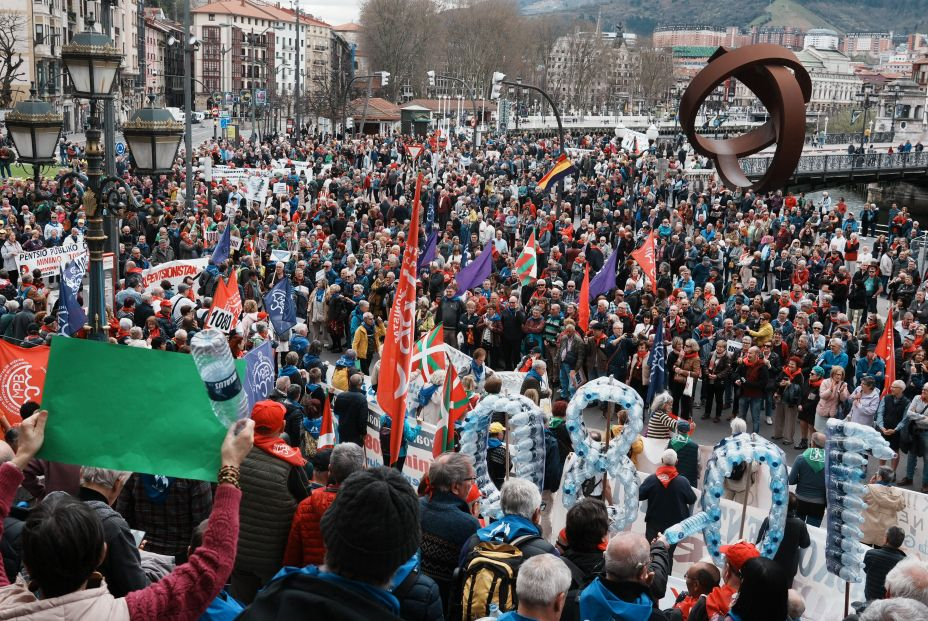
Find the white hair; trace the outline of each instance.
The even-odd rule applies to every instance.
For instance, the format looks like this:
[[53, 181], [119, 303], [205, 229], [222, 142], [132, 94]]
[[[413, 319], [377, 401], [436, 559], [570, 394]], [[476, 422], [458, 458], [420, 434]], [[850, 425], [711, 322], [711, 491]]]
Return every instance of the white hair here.
[[535, 512], [540, 508], [542, 500], [539, 490], [533, 483], [525, 479], [511, 478], [504, 483], [500, 492], [500, 502], [503, 513], [509, 515], [517, 515], [531, 520]]
[[655, 396], [652, 402], [651, 410], [652, 414], [659, 411], [669, 402], [674, 401], [672, 396], [669, 392], [665, 391]]
[[[885, 584], [887, 593], [893, 598], [909, 598], [928, 606], [928, 563], [913, 557], [900, 562], [886, 575]], [[913, 617], [917, 619], [926, 617]]]
[[83, 466], [80, 472], [80, 480], [82, 484], [87, 484], [98, 485], [110, 489], [114, 489], [120, 480], [125, 481], [131, 476], [131, 472]]
[[730, 422], [730, 426], [732, 435], [737, 435], [741, 433], [746, 433], [747, 427], [746, 422], [743, 418], [736, 417]]
[[678, 458], [677, 452], [673, 449], [666, 449], [661, 456], [661, 460], [662, 464], [670, 466], [674, 466], [677, 464]]
[[643, 568], [647, 566], [650, 561], [650, 546], [643, 535], [627, 531], [618, 533], [609, 541], [605, 554], [604, 570], [616, 580], [621, 581], [633, 581]]
[[524, 603], [528, 605], [546, 607], [551, 605], [560, 594], [568, 592], [571, 582], [571, 573], [562, 559], [552, 554], [540, 554], [528, 559], [519, 567], [516, 584], [516, 592], [520, 603]]
[[916, 600], [908, 598], [891, 598], [871, 602], [859, 617], [859, 621], [911, 621], [915, 619], [928, 619], [928, 606]]
[[125, 317], [119, 320], [119, 328], [123, 330], [129, 331], [133, 326], [132, 320]]

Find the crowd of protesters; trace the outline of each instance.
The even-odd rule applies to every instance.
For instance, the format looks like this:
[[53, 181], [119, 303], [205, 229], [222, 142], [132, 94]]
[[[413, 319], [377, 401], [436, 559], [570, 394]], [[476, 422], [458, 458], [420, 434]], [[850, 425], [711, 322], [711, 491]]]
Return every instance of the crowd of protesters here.
[[[670, 611], [659, 610], [673, 553], [659, 533], [689, 514], [695, 480], [695, 445], [687, 438], [696, 425], [718, 425], [718, 437], [746, 429], [802, 451], [791, 467], [791, 517], [817, 527], [826, 509], [822, 431], [833, 416], [875, 426], [906, 459], [903, 485], [913, 485], [919, 457], [928, 456], [928, 303], [909, 243], [922, 232], [905, 207], [868, 205], [855, 214], [840, 197], [731, 190], [716, 182], [691, 182], [682, 170], [711, 166], [674, 139], [629, 154], [608, 135], [571, 135], [567, 151], [578, 170], [558, 187], [536, 188], [561, 151], [555, 140], [537, 137], [496, 137], [477, 149], [455, 138], [430, 138], [418, 159], [410, 157], [405, 136], [344, 139], [308, 135], [298, 142], [276, 134], [257, 144], [203, 143], [193, 158], [239, 169], [271, 169], [286, 161], [311, 162], [272, 178], [288, 191], [250, 202], [242, 188], [199, 167], [196, 180], [185, 180], [179, 159], [175, 176], [152, 179], [133, 175], [127, 157], [118, 157], [117, 168], [137, 196], [119, 215], [118, 290], [107, 318], [108, 335], [115, 344], [190, 353], [190, 338], [202, 328], [219, 280], [235, 273], [244, 310], [229, 344], [237, 357], [269, 340], [276, 348], [280, 378], [271, 396], [255, 408], [255, 447], [231, 460], [217, 490], [191, 482], [72, 469], [59, 489], [115, 506], [119, 537], [140, 529], [178, 569], [139, 581], [138, 591], [114, 593], [110, 575], [91, 603], [98, 618], [198, 618], [213, 597], [212, 611], [247, 606], [242, 618], [292, 618], [314, 605], [327, 618], [478, 618], [460, 607], [468, 586], [456, 580], [486, 543], [514, 545], [524, 558], [515, 585], [519, 609], [503, 616], [509, 618], [793, 620], [802, 599], [789, 590], [796, 563], [759, 559], [756, 547], [744, 541], [725, 548], [725, 568], [696, 563], [686, 572], [687, 591]], [[540, 491], [513, 476], [502, 486], [503, 520], [493, 523], [481, 515], [473, 464], [457, 452], [437, 457], [419, 498], [394, 470], [365, 470], [361, 446], [367, 419], [363, 386], [377, 386], [378, 356], [393, 303], [419, 171], [424, 174], [419, 244], [435, 234], [435, 253], [419, 270], [415, 324], [417, 339], [441, 322], [445, 341], [476, 361], [463, 373], [475, 395], [486, 391], [487, 368], [527, 373], [523, 391], [538, 399], [550, 395], [556, 419], [582, 383], [603, 375], [618, 378], [647, 398], [647, 437], [669, 440], [656, 477], [641, 488], [648, 505], [648, 538], [625, 532], [609, 539], [605, 504], [590, 498], [572, 509], [556, 548], [542, 538]], [[30, 180], [8, 178], [0, 188], [4, 283], [0, 335], [25, 347], [42, 344], [58, 332], [55, 296], [39, 274], [21, 274], [18, 253], [81, 239], [87, 228], [80, 187], [45, 179], [37, 193]], [[12, 582], [21, 569], [33, 578], [48, 608], [70, 604], [96, 567], [107, 529], [81, 542], [82, 565], [47, 574], [58, 550], [35, 543], [40, 536], [69, 546], [92, 526], [94, 511], [82, 511], [83, 525], [64, 521], [74, 505], [23, 496], [31, 516], [4, 528], [20, 536], [20, 565], [6, 568]], [[228, 226], [241, 243], [229, 258], [180, 283], [144, 284], [144, 270], [170, 261], [212, 256], [214, 241]], [[916, 560], [885, 576], [889, 606], [928, 606], [928, 567]], [[275, 335], [262, 296], [284, 278], [292, 282], [299, 326]], [[166, 609], [153, 589], [182, 571], [182, 585], [209, 575], [183, 611]], [[596, 275], [615, 252], [617, 269], [610, 290], [590, 301], [587, 319], [580, 298], [585, 273]], [[341, 438], [334, 450], [315, 449], [323, 406], [332, 391]], [[32, 438], [6, 459], [26, 468], [42, 433], [35, 422], [8, 432], [10, 443]], [[493, 268], [485, 280], [459, 296], [457, 273], [489, 252]], [[9, 511], [21, 475], [8, 465], [0, 469], [0, 508]], [[515, 264], [532, 234], [537, 244], [537, 276], [523, 279]], [[884, 397], [887, 361], [877, 353], [891, 331], [896, 380]], [[654, 279], [631, 253], [656, 238]], [[665, 373], [653, 374], [651, 352], [659, 329], [666, 348]], [[25, 618], [43, 607], [17, 590], [12, 617]], [[293, 449], [282, 456], [261, 448], [283, 432]], [[211, 514], [236, 525], [219, 535], [199, 522]], [[151, 559], [121, 546], [133, 568]], [[428, 404], [402, 433], [414, 437]], [[167, 516], [163, 506], [201, 508]], [[898, 463], [892, 463], [882, 479], [892, 485]], [[67, 150], [71, 165], [81, 168], [80, 152]], [[570, 443], [558, 435], [561, 465]], [[273, 250], [289, 250], [288, 260], [274, 261]], [[928, 469], [922, 468], [921, 491], [928, 491]], [[330, 381], [325, 359], [338, 358]]]

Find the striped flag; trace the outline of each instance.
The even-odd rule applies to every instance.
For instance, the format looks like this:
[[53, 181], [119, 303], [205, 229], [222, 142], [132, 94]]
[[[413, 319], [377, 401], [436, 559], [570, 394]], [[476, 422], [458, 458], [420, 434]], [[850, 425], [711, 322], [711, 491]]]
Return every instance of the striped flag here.
[[538, 273], [537, 266], [537, 257], [539, 250], [536, 242], [534, 229], [529, 238], [515, 264], [515, 272], [519, 277], [522, 285], [526, 285], [536, 278]]
[[578, 171], [571, 161], [567, 158], [566, 154], [561, 154], [553, 167], [537, 184], [537, 191], [541, 192], [545, 190], [551, 185], [555, 184], [571, 174], [574, 174]]
[[332, 412], [330, 395], [326, 394], [324, 401], [322, 421], [317, 444], [317, 449], [332, 448], [337, 444], [337, 422]]
[[437, 457], [442, 453], [453, 449], [455, 423], [466, 415], [472, 408], [469, 395], [461, 382], [453, 365], [447, 360], [447, 372], [443, 389], [442, 410], [442, 421], [435, 433], [433, 444], [433, 456]]

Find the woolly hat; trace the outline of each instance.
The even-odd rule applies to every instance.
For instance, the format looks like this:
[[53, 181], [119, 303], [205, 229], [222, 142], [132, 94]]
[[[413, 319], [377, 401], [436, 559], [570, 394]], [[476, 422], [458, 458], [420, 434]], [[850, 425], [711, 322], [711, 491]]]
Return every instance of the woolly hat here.
[[336, 571], [360, 580], [381, 581], [389, 578], [399, 566], [409, 560], [419, 547], [421, 537], [418, 499], [413, 489], [399, 472], [390, 468], [357, 471], [341, 483], [336, 499], [321, 518], [321, 529], [327, 552], [327, 561]]

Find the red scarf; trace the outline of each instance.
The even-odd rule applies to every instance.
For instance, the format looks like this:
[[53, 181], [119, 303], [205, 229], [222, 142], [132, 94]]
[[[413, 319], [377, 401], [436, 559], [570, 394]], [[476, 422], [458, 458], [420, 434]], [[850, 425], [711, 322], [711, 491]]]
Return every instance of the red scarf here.
[[663, 466], [658, 467], [655, 474], [657, 478], [666, 489], [676, 476], [678, 476], [678, 472], [675, 466], [661, 465]]
[[698, 357], [699, 353], [697, 352], [693, 352], [685, 354], [684, 359], [692, 359]]
[[298, 467], [304, 466], [306, 461], [302, 456], [298, 448], [291, 447], [280, 438], [256, 433], [254, 437], [254, 445], [270, 455]]
[[783, 369], [783, 373], [792, 381], [797, 375], [801, 374], [801, 369], [799, 368], [796, 369], [795, 372], [791, 372], [788, 367], [784, 367]]
[[732, 598], [736, 591], [731, 585], [723, 584], [722, 586], [714, 588], [711, 593], [707, 596], [706, 605], [706, 609], [707, 615], [711, 618], [715, 615], [723, 616], [727, 614], [730, 608]]
[[818, 388], [822, 382], [823, 380], [824, 379], [821, 379], [817, 380], [810, 380], [809, 385], [812, 388]]
[[686, 621], [694, 605], [698, 602], [699, 598], [697, 597], [693, 597], [689, 595], [673, 607], [681, 611], [683, 621]]

